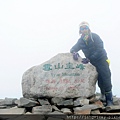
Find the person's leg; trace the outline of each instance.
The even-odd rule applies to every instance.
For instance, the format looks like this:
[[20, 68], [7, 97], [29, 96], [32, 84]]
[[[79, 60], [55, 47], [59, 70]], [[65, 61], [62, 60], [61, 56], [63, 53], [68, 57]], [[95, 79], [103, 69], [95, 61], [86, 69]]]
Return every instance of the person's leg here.
[[100, 89], [101, 93], [99, 100], [102, 100], [100, 101], [105, 102], [106, 101], [104, 88], [103, 89], [103, 84], [101, 76], [98, 74], [98, 85]]
[[107, 92], [105, 93], [106, 101], [106, 106], [110, 106], [113, 105], [113, 98], [112, 91]]
[[98, 78], [99, 84], [99, 86], [101, 90], [102, 91], [100, 92], [105, 91], [106, 102], [107, 106], [112, 105], [113, 104], [112, 95], [112, 89], [111, 78], [111, 74], [108, 63], [104, 60], [102, 60], [98, 62], [96, 66], [97, 71], [100, 76], [99, 80]]
[[98, 76], [97, 81], [98, 79], [97, 84], [98, 82], [98, 87], [100, 88], [100, 92], [101, 94], [99, 100], [103, 101], [101, 102], [106, 102], [105, 93], [105, 91], [103, 85], [102, 79], [99, 68], [100, 66], [98, 62], [92, 62], [91, 64], [96, 67], [97, 73], [98, 71]]

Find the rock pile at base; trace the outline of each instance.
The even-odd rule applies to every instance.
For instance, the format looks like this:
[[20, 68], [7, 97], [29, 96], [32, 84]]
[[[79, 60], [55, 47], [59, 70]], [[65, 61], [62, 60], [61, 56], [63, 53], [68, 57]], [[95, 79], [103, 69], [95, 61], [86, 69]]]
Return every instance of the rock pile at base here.
[[[113, 114], [120, 115], [120, 98], [114, 97], [113, 98], [114, 102], [114, 106], [109, 107], [105, 108], [103, 103], [99, 100], [100, 94], [96, 94], [88, 98], [73, 98], [68, 99], [60, 98], [52, 97], [54, 98], [44, 98], [32, 99], [28, 99], [23, 97], [19, 99], [14, 98], [10, 98], [0, 99], [0, 114], [0, 118], [2, 118], [1, 116], [6, 115], [8, 115], [3, 117], [6, 119], [10, 117], [23, 117], [24, 119], [25, 115], [28, 115], [28, 117], [36, 117], [34, 116], [38, 117], [33, 119], [36, 120], [40, 117], [40, 120], [67, 120], [73, 117], [73, 115], [109, 115]], [[7, 116], [9, 115], [18, 115], [16, 116]]]

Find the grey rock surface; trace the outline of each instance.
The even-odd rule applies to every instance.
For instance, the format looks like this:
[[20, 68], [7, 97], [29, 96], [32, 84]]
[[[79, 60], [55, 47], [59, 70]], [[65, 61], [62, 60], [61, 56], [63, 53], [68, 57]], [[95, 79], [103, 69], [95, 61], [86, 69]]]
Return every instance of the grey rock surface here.
[[77, 98], [74, 102], [74, 106], [79, 106], [80, 105], [81, 106], [90, 104], [89, 103], [89, 99], [83, 98]]
[[78, 61], [73, 60], [73, 57], [71, 53], [61, 53], [59, 54], [58, 54], [49, 60], [39, 65], [33, 67], [29, 69], [23, 74], [22, 81], [22, 92], [24, 97], [29, 98], [48, 97], [59, 97], [66, 98], [83, 97], [87, 97], [91, 96], [96, 93], [95, 92], [96, 87], [97, 75], [96, 68], [91, 64], [90, 63], [86, 64], [82, 64], [81, 60], [83, 59], [80, 56]]
[[18, 103], [18, 107], [33, 107], [37, 105], [38, 103], [38, 102], [31, 100], [30, 100], [26, 98], [21, 97]]
[[0, 109], [0, 114], [4, 115], [5, 114], [11, 114], [11, 115], [15, 114], [19, 115], [17, 114], [24, 114], [25, 112], [25, 108], [17, 108], [16, 106], [8, 109]]
[[40, 106], [37, 106], [32, 108], [32, 113], [35, 114], [45, 114], [51, 112], [52, 112], [52, 106], [50, 105], [44, 105]]
[[41, 106], [42, 105], [50, 105], [49, 101], [46, 99], [38, 99], [38, 100]]

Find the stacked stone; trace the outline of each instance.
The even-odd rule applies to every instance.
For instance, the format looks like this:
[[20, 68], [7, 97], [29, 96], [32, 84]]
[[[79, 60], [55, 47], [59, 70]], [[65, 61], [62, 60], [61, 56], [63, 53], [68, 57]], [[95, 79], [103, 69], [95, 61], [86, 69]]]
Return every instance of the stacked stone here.
[[114, 97], [114, 102], [115, 106], [110, 106], [112, 107], [105, 108], [102, 102], [98, 99], [100, 97], [97, 95], [95, 95], [89, 98], [72, 98], [68, 99], [54, 97], [52, 98], [43, 98], [33, 99], [35, 98], [28, 99], [23, 97], [19, 99], [14, 98], [10, 98], [0, 99], [0, 115], [15, 115], [13, 114], [20, 115], [40, 115], [39, 117], [43, 118], [41, 119], [44, 120], [54, 120], [55, 118], [59, 120], [64, 120], [73, 115], [95, 115], [110, 114], [111, 111], [116, 114], [120, 114], [120, 98]]

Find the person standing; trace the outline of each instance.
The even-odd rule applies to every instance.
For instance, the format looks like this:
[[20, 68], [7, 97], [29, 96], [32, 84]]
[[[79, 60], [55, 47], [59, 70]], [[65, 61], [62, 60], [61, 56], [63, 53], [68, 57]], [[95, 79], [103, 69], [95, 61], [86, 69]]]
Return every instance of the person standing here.
[[70, 49], [70, 53], [74, 54], [73, 55], [74, 60], [78, 60], [79, 55], [78, 52], [80, 49], [83, 52], [86, 58], [83, 58], [82, 61], [83, 64], [87, 64], [89, 62], [96, 67], [96, 69], [98, 73], [98, 85], [100, 89], [101, 93], [101, 97], [102, 101], [104, 98], [106, 102], [106, 106], [110, 106], [113, 105], [112, 89], [111, 76], [111, 72], [109, 66], [110, 61], [109, 60], [107, 56], [106, 50], [104, 49], [104, 45], [102, 40], [98, 34], [91, 32], [89, 25], [87, 22], [84, 21], [80, 23], [79, 30], [79, 34], [81, 35], [76, 44]]

